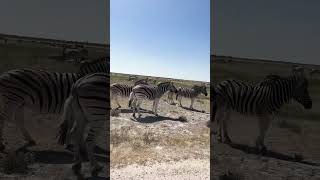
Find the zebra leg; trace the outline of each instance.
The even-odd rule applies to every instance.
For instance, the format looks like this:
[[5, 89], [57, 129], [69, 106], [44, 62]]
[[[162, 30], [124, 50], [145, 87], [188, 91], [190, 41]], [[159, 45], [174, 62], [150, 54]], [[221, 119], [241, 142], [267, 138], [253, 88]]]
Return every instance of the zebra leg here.
[[27, 145], [30, 146], [36, 145], [36, 143], [33, 139], [30, 134], [25, 127], [25, 117], [24, 119], [25, 113], [24, 108], [25, 107], [21, 106], [17, 108], [15, 116], [15, 121], [17, 126], [20, 130], [24, 138], [27, 142]]
[[76, 141], [75, 140], [74, 153], [74, 161], [75, 161], [73, 165], [72, 164], [72, 169], [75, 175], [81, 175], [81, 166], [82, 166], [80, 150], [80, 142]]
[[142, 101], [143, 100], [137, 100], [137, 102], [136, 109], [138, 113], [138, 117], [140, 118], [141, 117], [140, 108]]
[[181, 94], [178, 98], [179, 103], [180, 107], [182, 107], [182, 103], [181, 102], [182, 98]]
[[230, 111], [226, 111], [224, 115], [224, 118], [222, 122], [223, 130], [223, 134], [225, 142], [225, 143], [229, 144], [232, 143], [232, 142], [228, 134], [228, 122], [230, 118]]
[[105, 120], [103, 118], [102, 120], [92, 121], [88, 123], [88, 127], [90, 127], [90, 129], [88, 135], [86, 139], [87, 148], [88, 150], [88, 154], [91, 166], [91, 175], [94, 177], [96, 177], [103, 167], [99, 165], [97, 161], [94, 156], [94, 150], [96, 139], [97, 136], [103, 126], [103, 124]]
[[115, 98], [115, 100], [118, 106], [117, 108], [121, 108], [121, 106], [118, 100], [118, 95], [116, 95]]
[[192, 109], [194, 109], [193, 106], [194, 102], [194, 98], [191, 98], [191, 102], [190, 109], [194, 110]]
[[217, 137], [218, 135], [218, 141], [221, 142], [222, 142], [222, 123], [220, 122], [223, 122], [224, 115], [224, 111], [221, 107], [221, 109], [219, 108], [216, 113], [215, 120], [217, 122], [218, 128], [218, 132]]
[[269, 115], [261, 115], [260, 117], [259, 115], [258, 121], [259, 131], [259, 135], [256, 140], [256, 146], [258, 149], [258, 150], [263, 152], [267, 150], [266, 146], [264, 144], [264, 139], [267, 131], [270, 125], [271, 121], [271, 119]]
[[160, 98], [159, 100], [158, 98], [154, 100], [154, 113], [157, 117], [158, 116], [157, 111], [158, 106]]

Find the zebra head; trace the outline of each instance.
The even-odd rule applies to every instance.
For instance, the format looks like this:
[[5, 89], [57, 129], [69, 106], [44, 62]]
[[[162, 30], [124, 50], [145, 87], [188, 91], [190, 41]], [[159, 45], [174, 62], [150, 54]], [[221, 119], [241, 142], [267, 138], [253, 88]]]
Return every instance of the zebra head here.
[[200, 85], [194, 85], [193, 88], [194, 89], [199, 92], [205, 95], [206, 97], [207, 95], [207, 89], [205, 84], [201, 84], [203, 85], [198, 86]]
[[296, 84], [293, 94], [294, 101], [295, 100], [304, 106], [305, 109], [311, 109], [312, 107], [312, 101], [308, 91], [308, 82], [306, 78], [304, 76], [300, 75], [299, 75], [297, 79], [297, 86]]
[[177, 93], [177, 89], [174, 85], [172, 81], [170, 81], [169, 84], [168, 89], [169, 87], [169, 91]]

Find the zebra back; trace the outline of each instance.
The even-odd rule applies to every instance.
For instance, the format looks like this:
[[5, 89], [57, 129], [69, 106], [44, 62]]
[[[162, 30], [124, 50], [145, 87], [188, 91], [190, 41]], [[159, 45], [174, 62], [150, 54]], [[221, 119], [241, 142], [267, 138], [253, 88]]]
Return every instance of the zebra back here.
[[95, 73], [99, 72], [104, 73], [108, 73], [110, 72], [109, 63], [109, 58], [105, 57], [103, 58], [97, 59], [91, 62], [87, 62], [87, 61], [81, 63], [81, 65], [78, 73], [81, 78], [87, 74]]
[[9, 102], [12, 104], [28, 105], [32, 105], [41, 112], [51, 112], [53, 113], [60, 112], [62, 108], [64, 100], [67, 98], [71, 90], [72, 85], [78, 78], [78, 74], [74, 73], [64, 73], [50, 72], [42, 70], [24, 69], [15, 69], [17, 70], [12, 70], [5, 73], [0, 76], [0, 88], [1, 96], [5, 98]]
[[162, 95], [166, 92], [172, 90], [172, 91], [176, 91], [176, 87], [173, 84], [173, 82], [161, 82], [163, 83], [159, 83], [157, 86], [151, 85], [143, 85], [145, 84], [138, 85], [133, 88], [133, 93], [139, 98], [146, 98], [151, 100], [157, 98], [161, 98]]
[[308, 90], [308, 81], [303, 75], [298, 73], [299, 74], [293, 74], [288, 77], [283, 77], [276, 75], [270, 75], [265, 78], [262, 82], [256, 84], [252, 84], [241, 81], [235, 80], [227, 80], [219, 83], [215, 89], [215, 97], [218, 98], [220, 97], [220, 103], [226, 104], [231, 108], [239, 112], [246, 113], [258, 113], [256, 112], [262, 113], [266, 112], [270, 113], [279, 110], [282, 105], [289, 102], [292, 98], [301, 104], [307, 109], [312, 107], [312, 101], [309, 95]]

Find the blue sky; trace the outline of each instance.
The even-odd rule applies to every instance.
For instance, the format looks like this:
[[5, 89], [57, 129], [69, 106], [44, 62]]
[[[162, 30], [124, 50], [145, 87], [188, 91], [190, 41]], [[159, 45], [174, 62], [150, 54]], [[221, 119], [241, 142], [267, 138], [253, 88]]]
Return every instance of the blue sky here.
[[192, 80], [209, 81], [210, 77], [210, 0], [119, 0], [111, 0], [110, 9], [110, 18], [111, 72], [127, 73], [175, 78]]

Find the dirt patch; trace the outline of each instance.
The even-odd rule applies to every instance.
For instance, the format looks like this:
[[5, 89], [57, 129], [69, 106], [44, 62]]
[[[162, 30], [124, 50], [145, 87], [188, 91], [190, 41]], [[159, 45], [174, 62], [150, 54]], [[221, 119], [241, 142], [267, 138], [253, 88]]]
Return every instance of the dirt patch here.
[[[247, 150], [254, 147], [254, 143], [258, 132], [257, 129], [257, 120], [254, 118], [250, 118], [237, 114], [233, 114], [232, 121], [229, 127], [229, 133], [234, 144], [231, 146], [219, 143], [214, 136], [212, 139], [212, 145], [213, 153], [212, 160], [214, 168], [213, 174], [215, 179], [219, 179], [219, 177], [230, 172], [243, 175], [245, 179], [316, 179], [320, 179], [320, 158], [319, 154], [320, 144], [319, 133], [320, 127], [318, 122], [309, 121], [301, 119], [285, 119], [289, 124], [294, 123], [294, 127], [300, 129], [299, 131], [293, 131], [291, 125], [282, 126], [283, 124], [278, 125], [277, 120], [273, 123], [267, 134], [265, 141], [268, 151], [266, 154], [257, 154], [252, 151]], [[234, 145], [238, 143], [238, 147]]]
[[[152, 102], [144, 101], [142, 105], [143, 111], [141, 118], [133, 118], [131, 110], [126, 107], [128, 99], [123, 99], [119, 102], [124, 106], [118, 117], [111, 117], [111, 177], [117, 179], [123, 178], [128, 179], [135, 177], [140, 177], [140, 179], [184, 179], [187, 177], [193, 179], [209, 179], [209, 166], [210, 151], [209, 128], [205, 125], [209, 119], [209, 100], [202, 100], [206, 103], [195, 103], [196, 112], [175, 105], [169, 105], [166, 101], [166, 95], [160, 100], [158, 112], [160, 117], [154, 116], [150, 111], [152, 108]], [[190, 106], [190, 100], [183, 100], [183, 106]], [[194, 165], [189, 165], [194, 162]]]

